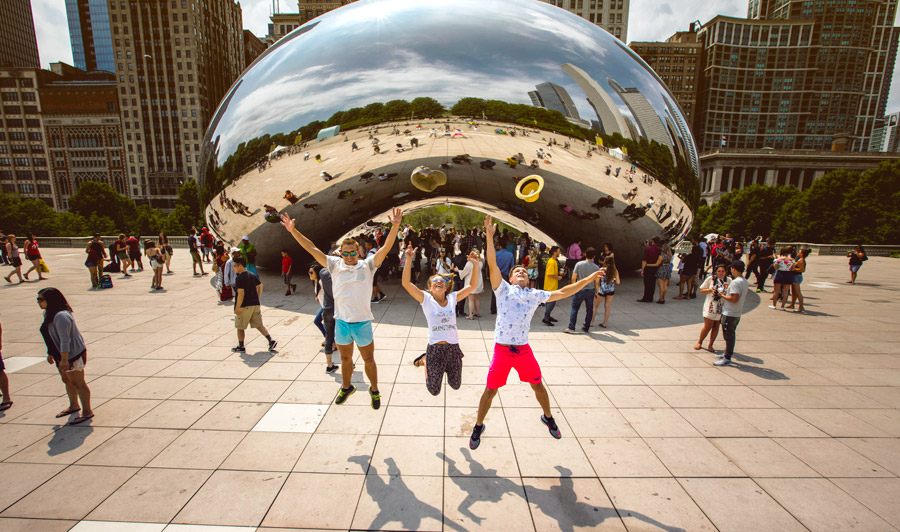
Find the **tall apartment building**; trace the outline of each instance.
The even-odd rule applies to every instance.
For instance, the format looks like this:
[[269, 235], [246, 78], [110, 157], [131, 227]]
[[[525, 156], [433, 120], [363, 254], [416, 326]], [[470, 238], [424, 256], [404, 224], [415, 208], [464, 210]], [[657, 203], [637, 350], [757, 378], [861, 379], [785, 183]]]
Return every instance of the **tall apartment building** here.
[[249, 30], [244, 29], [242, 34], [244, 57], [244, 68], [249, 67], [257, 57], [263, 53], [267, 48], [266, 44]]
[[826, 0], [749, 0], [748, 19], [718, 16], [704, 25], [697, 34], [702, 46], [700, 90], [693, 129], [701, 152], [716, 149], [829, 149], [835, 136], [848, 136], [847, 150], [858, 151], [867, 150], [876, 122], [883, 117], [893, 66], [888, 60], [896, 50], [898, 33], [892, 29], [898, 0], [857, 0], [845, 2]]
[[874, 130], [869, 146], [869, 151], [878, 152], [900, 152], [900, 112], [886, 115], [879, 125]]
[[240, 4], [232, 0], [147, 0], [126, 2], [109, 0], [109, 14], [124, 135], [128, 186], [135, 201], [162, 208], [172, 208], [181, 183], [197, 175], [201, 141], [213, 113], [231, 85], [244, 69], [243, 33]]
[[35, 68], [0, 68], [0, 118], [2, 122], [0, 129], [0, 186], [5, 193], [16, 194], [23, 198], [44, 200], [51, 207], [57, 207], [49, 172], [47, 151], [40, 108], [41, 104], [37, 91], [39, 70]]
[[692, 23], [689, 31], [677, 32], [664, 42], [631, 42], [629, 47], [648, 63], [663, 81], [680, 106], [688, 122], [692, 122], [696, 108], [698, 89], [698, 64], [700, 57], [701, 46], [697, 39], [697, 29]]
[[0, 18], [3, 22], [4, 35], [0, 42], [0, 67], [20, 67], [39, 68], [40, 64], [35, 30], [33, 20], [30, 0], [1, 0], [0, 5]]
[[623, 42], [627, 42], [628, 17], [630, 0], [541, 0], [547, 3], [563, 8], [603, 28]]
[[101, 71], [86, 72], [62, 63], [53, 63], [51, 71], [39, 70], [39, 92], [44, 130], [51, 171], [55, 203], [59, 209], [68, 209], [70, 196], [77, 191], [78, 186], [85, 181], [103, 182], [109, 184], [119, 193], [128, 196], [132, 195], [126, 176], [122, 126], [115, 73]]
[[342, 6], [353, 2], [357, 0], [320, 0], [316, 1], [297, 1], [297, 12], [285, 13], [276, 12], [271, 15], [266, 38], [266, 44], [271, 45], [301, 25], [325, 13]]
[[109, 6], [107, 0], [65, 0], [66, 9], [74, 66], [82, 70], [89, 71], [101, 70], [111, 72], [115, 71], [115, 65], [109, 15]]

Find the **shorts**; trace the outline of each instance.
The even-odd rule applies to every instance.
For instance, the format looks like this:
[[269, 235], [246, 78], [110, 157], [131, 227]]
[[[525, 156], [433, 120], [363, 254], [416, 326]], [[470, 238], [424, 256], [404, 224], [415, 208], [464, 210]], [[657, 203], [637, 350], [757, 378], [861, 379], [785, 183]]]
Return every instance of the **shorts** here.
[[193, 260], [193, 263], [198, 263], [202, 262], [200, 254], [198, 251], [191, 251], [190, 253]]
[[37, 254], [39, 255], [26, 255], [26, 259], [30, 261], [36, 261], [41, 259], [41, 255]]
[[260, 305], [253, 305], [255, 306], [242, 307], [239, 313], [235, 314], [235, 328], [241, 330], [247, 329], [248, 326], [255, 328], [259, 328], [263, 325], [261, 316]]
[[131, 252], [129, 253], [131, 261], [140, 261], [142, 257], [141, 253], [139, 252]]
[[803, 280], [803, 274], [801, 273], [795, 273], [794, 275], [793, 284], [801, 284]]
[[850, 271], [855, 273], [858, 272], [861, 266], [862, 265], [850, 265], [849, 267]]
[[340, 345], [350, 345], [354, 343], [361, 347], [371, 345], [374, 339], [371, 321], [355, 322], [346, 322], [339, 319], [335, 321], [335, 344]]
[[291, 284], [292, 274], [283, 272], [282, 275], [283, 280], [284, 284]]
[[601, 288], [601, 289], [597, 295], [600, 297], [613, 296], [614, 296], [616, 290], [612, 289], [606, 291]]
[[9, 258], [12, 268], [17, 268], [21, 266], [22, 262], [20, 257], [11, 257]]
[[212, 251], [212, 247], [210, 246], [203, 246], [201, 249], [204, 254], [210, 254]]
[[[69, 371], [83, 371], [85, 367], [86, 363], [86, 350], [79, 355], [75, 358], [69, 358]], [[56, 366], [59, 367], [59, 361], [55, 359]]]
[[445, 372], [447, 375], [448, 385], [455, 390], [459, 390], [461, 383], [462, 357], [464, 356], [458, 344], [431, 344], [427, 347], [425, 360], [426, 366], [426, 386], [430, 394], [436, 397], [440, 392]]
[[542, 382], [542, 377], [540, 367], [535, 358], [532, 350], [528, 344], [517, 346], [507, 346], [495, 344], [494, 353], [489, 370], [486, 387], [495, 391], [505, 385], [511, 369], [515, 369], [521, 382], [532, 384]]
[[116, 255], [117, 259], [120, 261], [128, 260], [128, 257], [126, 252], [117, 252]]
[[667, 264], [669, 265], [664, 265], [658, 268], [656, 274], [656, 278], [662, 280], [667, 280], [671, 278], [672, 269], [673, 269], [671, 264]]
[[793, 282], [794, 273], [789, 271], [777, 271], [774, 278], [774, 284], [792, 284]]
[[156, 269], [160, 269], [162, 268], [164, 264], [156, 261], [155, 259], [150, 259], [150, 268], [154, 270]]
[[97, 267], [97, 263], [87, 261], [89, 262], [85, 262], [85, 266], [89, 268], [93, 268]]

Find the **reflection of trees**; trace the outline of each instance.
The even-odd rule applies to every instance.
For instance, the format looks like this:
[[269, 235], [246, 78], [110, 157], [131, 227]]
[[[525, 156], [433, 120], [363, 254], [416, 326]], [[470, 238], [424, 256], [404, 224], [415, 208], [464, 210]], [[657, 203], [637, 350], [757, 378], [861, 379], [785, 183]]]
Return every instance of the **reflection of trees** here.
[[585, 140], [594, 138], [595, 132], [569, 122], [563, 114], [558, 111], [522, 104], [516, 104], [495, 100], [485, 100], [480, 98], [468, 97], [462, 99], [450, 109], [451, 114], [458, 116], [465, 116], [512, 123], [516, 123], [529, 127], [534, 127]]
[[605, 147], [609, 148], [624, 147], [630, 160], [653, 176], [662, 183], [675, 190], [678, 195], [685, 201], [692, 210], [696, 208], [699, 202], [700, 190], [699, 181], [683, 157], [679, 155], [673, 160], [670, 149], [666, 146], [655, 141], [650, 141], [642, 137], [637, 140], [628, 139], [617, 133], [610, 135], [601, 134]]

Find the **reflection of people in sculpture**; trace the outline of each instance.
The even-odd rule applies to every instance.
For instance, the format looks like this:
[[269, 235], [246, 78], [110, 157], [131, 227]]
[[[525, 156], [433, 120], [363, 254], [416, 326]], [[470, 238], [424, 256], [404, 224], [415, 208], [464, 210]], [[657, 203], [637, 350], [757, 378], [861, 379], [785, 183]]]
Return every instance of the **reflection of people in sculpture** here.
[[376, 155], [381, 153], [380, 147], [376, 144], [373, 148], [373, 154]]
[[332, 284], [335, 303], [335, 342], [341, 355], [342, 386], [335, 400], [335, 404], [343, 404], [356, 389], [351, 383], [353, 371], [353, 345], [357, 345], [365, 366], [365, 373], [370, 383], [369, 391], [372, 408], [378, 410], [381, 404], [381, 396], [378, 386], [377, 367], [374, 358], [374, 341], [372, 327], [373, 316], [370, 297], [376, 270], [383, 262], [396, 240], [402, 218], [402, 210], [394, 208], [390, 217], [392, 226], [383, 246], [374, 254], [364, 259], [360, 257], [361, 251], [357, 240], [345, 239], [340, 246], [340, 258], [327, 256], [295, 228], [295, 221], [286, 214], [282, 215], [282, 224], [300, 245], [321, 265], [327, 267], [332, 276]]
[[601, 197], [593, 204], [591, 206], [598, 209], [605, 208], [612, 208], [614, 204], [614, 200], [612, 196], [608, 195], [605, 197]]
[[627, 201], [629, 201], [633, 199], [637, 196], [638, 192], [638, 188], [634, 187], [633, 189], [626, 194], [625, 199]]
[[411, 138], [410, 141], [410, 146], [413, 148], [417, 148], [419, 144], [418, 139], [416, 138]]
[[355, 141], [351, 145], [351, 152], [356, 151], [359, 149]]
[[538, 160], [532, 160], [532, 161], [529, 166], [529, 168], [534, 169], [539, 168], [540, 164]]
[[326, 182], [331, 180], [334, 177], [327, 172], [323, 171], [320, 173], [320, 177]]
[[318, 204], [308, 203], [303, 205], [304, 207], [304, 208], [316, 210], [318, 208]]
[[278, 223], [279, 215], [277, 209], [274, 207], [268, 204], [264, 205], [265, 211], [264, 217], [267, 222], [274, 223]]
[[297, 203], [298, 199], [290, 190], [286, 190], [284, 195], [284, 199], [288, 200], [292, 205], [296, 203]]
[[496, 164], [494, 161], [488, 160], [484, 160], [479, 163], [480, 168], [485, 169], [492, 170], [493, 168]]

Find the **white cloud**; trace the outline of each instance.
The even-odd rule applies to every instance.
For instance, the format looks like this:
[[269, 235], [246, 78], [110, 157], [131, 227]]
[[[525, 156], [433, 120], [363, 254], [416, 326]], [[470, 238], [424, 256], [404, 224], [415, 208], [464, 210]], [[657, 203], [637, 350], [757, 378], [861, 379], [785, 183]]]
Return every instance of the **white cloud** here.
[[71, 64], [72, 60], [71, 44], [69, 39], [68, 24], [65, 9], [65, 0], [32, 0], [32, 9], [36, 32], [41, 63], [44, 68], [49, 68], [50, 63], [62, 61]]

